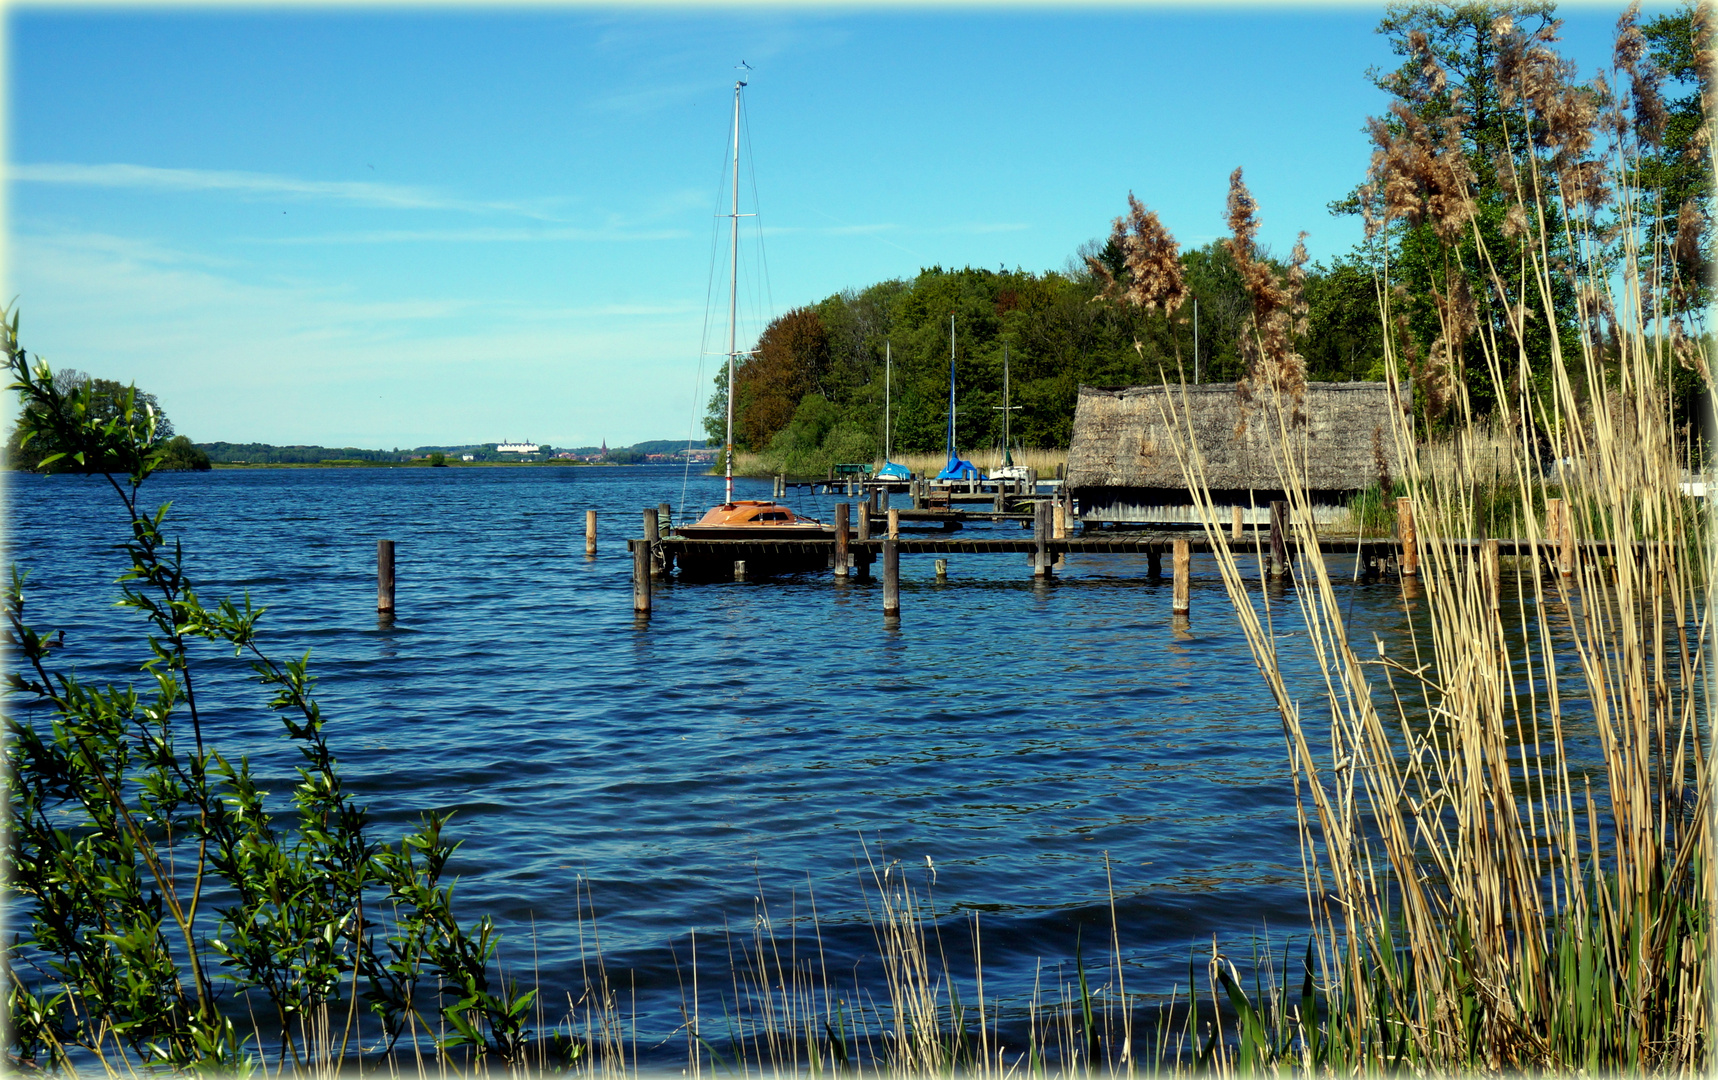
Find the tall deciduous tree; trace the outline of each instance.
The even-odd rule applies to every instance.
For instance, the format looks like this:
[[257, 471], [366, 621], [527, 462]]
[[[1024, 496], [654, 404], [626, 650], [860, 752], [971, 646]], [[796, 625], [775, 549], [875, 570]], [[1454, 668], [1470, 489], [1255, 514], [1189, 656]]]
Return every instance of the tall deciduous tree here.
[[[153, 416], [155, 438], [158, 445], [174, 438], [174, 428], [153, 394], [113, 380], [93, 377], [72, 367], [54, 372], [52, 380], [57, 391], [86, 411], [83, 415], [91, 422], [100, 423], [124, 419], [128, 413], [135, 417]], [[26, 423], [21, 417], [7, 437], [6, 458], [11, 468], [37, 472], [43, 461], [68, 452], [68, 448], [57, 444], [49, 432], [36, 423]], [[61, 457], [45, 466], [49, 471], [98, 471], [102, 463], [77, 461]], [[41, 429], [28, 445], [22, 445], [22, 433], [33, 428]], [[41, 411], [38, 404], [25, 402], [24, 409]]]

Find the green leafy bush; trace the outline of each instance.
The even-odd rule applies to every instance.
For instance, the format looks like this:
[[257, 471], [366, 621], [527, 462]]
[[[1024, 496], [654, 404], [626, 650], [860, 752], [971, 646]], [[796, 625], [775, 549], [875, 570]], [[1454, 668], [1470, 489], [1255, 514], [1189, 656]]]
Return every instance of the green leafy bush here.
[[[455, 917], [444, 867], [457, 846], [444, 837], [447, 814], [433, 814], [395, 845], [377, 840], [339, 773], [305, 659], [277, 661], [259, 647], [259, 611], [246, 601], [204, 604], [187, 574], [179, 545], [164, 534], [167, 506], [151, 512], [140, 505], [140, 487], [162, 464], [157, 413], [131, 396], [104, 416], [87, 389], [57, 387], [48, 365], [25, 356], [14, 315], [1, 326], [12, 385], [23, 401], [20, 444], [50, 447], [43, 468], [103, 475], [130, 517], [119, 603], [143, 617], [149, 657], [139, 686], [91, 686], [58, 660], [76, 644], [26, 622], [25, 574], [16, 569], [5, 593], [5, 641], [11, 652], [4, 789], [10, 818], [5, 887], [14, 938], [5, 955], [9, 1050], [15, 1061], [126, 1072], [139, 1067], [230, 1070], [270, 1065], [345, 1064], [366, 1044], [386, 1055], [442, 1030], [438, 1045], [522, 1065], [532, 1041], [527, 1022], [536, 996], [492, 975], [498, 938], [487, 916], [468, 928]], [[289, 814], [275, 814], [246, 757], [230, 758], [207, 742], [198, 695], [206, 685], [191, 646], [201, 640], [246, 657], [262, 698], [300, 754]]]

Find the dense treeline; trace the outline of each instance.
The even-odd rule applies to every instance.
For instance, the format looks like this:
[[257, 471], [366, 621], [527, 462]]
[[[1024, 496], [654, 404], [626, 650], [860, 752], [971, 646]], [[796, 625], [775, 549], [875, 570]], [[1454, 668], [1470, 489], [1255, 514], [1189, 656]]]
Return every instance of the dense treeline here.
[[[1156, 380], [1162, 372], [1208, 381], [1235, 381], [1243, 372], [1239, 343], [1253, 304], [1226, 245], [1218, 241], [1181, 256], [1192, 298], [1197, 299], [1197, 355], [1192, 302], [1170, 317], [1104, 301], [1098, 276], [1076, 261], [1062, 272], [927, 268], [911, 280], [891, 280], [790, 311], [771, 322], [737, 370], [736, 446], [743, 451], [767, 452], [785, 468], [810, 467], [820, 460], [868, 461], [883, 452], [886, 358], [893, 357], [890, 396], [894, 449], [899, 453], [936, 452], [946, 440], [952, 314], [958, 444], [964, 448], [1001, 445], [1005, 352], [1013, 406], [1011, 436], [1020, 446], [1066, 446], [1080, 384], [1115, 386]], [[1315, 379], [1381, 378], [1381, 349], [1371, 273], [1350, 260], [1339, 260], [1308, 275], [1309, 329], [1301, 344]], [[725, 370], [718, 375], [706, 423], [712, 444], [721, 443], [725, 422]], [[1081, 254], [1119, 265], [1121, 257], [1113, 240]]]

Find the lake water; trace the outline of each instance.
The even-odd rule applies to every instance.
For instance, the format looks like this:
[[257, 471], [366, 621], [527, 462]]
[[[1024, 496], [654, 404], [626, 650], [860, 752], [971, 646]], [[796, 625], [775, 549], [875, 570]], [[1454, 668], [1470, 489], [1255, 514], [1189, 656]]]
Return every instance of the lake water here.
[[[1023, 555], [953, 556], [947, 583], [936, 582], [931, 557], [903, 556], [900, 625], [884, 626], [880, 582], [837, 581], [826, 573], [740, 583], [659, 585], [649, 623], [634, 622], [626, 537], [639, 534], [639, 509], [664, 501], [701, 509], [720, 499], [720, 479], [642, 467], [223, 471], [152, 478], [145, 502], [173, 501], [171, 520], [204, 603], [244, 594], [265, 607], [263, 648], [280, 657], [310, 653], [332, 739], [349, 782], [371, 804], [381, 836], [396, 837], [429, 808], [454, 808], [461, 911], [494, 913], [505, 931], [504, 958], [553, 1004], [581, 985], [593, 927], [577, 917], [587, 892], [608, 971], [636, 1000], [640, 1053], [672, 1062], [685, 1053], [676, 1037], [695, 931], [705, 1014], [722, 1011], [726, 930], [748, 938], [765, 903], [779, 936], [816, 949], [845, 984], [880, 994], [862, 869], [895, 859], [929, 895], [952, 940], [970, 940], [969, 913], [979, 912], [986, 995], [1020, 1002], [1043, 969], [1109, 955], [1111, 881], [1127, 990], [1157, 996], [1186, 984], [1190, 954], [1218, 940], [1242, 956], [1256, 935], [1294, 932], [1306, 913], [1282, 727], [1233, 617], [1214, 563], [1194, 556], [1191, 633], [1171, 630], [1170, 580], [1149, 581], [1143, 557], [1070, 556], [1052, 585], [1034, 584]], [[146, 656], [139, 618], [113, 607], [126, 523], [117, 499], [101, 480], [11, 477], [10, 558], [30, 572], [28, 620], [66, 629], [65, 659], [87, 678], [130, 681]], [[230, 674], [212, 686], [212, 742], [282, 777], [295, 761], [257, 688]], [[1352, 615], [1362, 634], [1402, 635], [1407, 625], [1399, 587], [1353, 584]], [[377, 539], [397, 541], [398, 613], [390, 624], [375, 615]], [[600, 556], [583, 557], [585, 510], [599, 510]], [[789, 498], [827, 521], [834, 498]], [[1276, 611], [1281, 634], [1299, 629], [1291, 598]], [[768, 481], [739, 483], [741, 497], [768, 497]]]

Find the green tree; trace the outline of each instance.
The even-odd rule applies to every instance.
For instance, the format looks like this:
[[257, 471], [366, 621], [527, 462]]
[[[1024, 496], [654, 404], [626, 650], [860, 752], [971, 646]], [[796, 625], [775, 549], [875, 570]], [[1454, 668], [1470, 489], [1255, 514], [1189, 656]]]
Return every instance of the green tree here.
[[791, 310], [771, 322], [761, 334], [753, 350], [735, 367], [736, 405], [734, 420], [736, 446], [746, 450], [759, 450], [767, 446], [774, 435], [788, 425], [803, 397], [812, 392], [828, 397], [825, 384], [830, 364], [830, 339], [818, 311], [808, 306]]
[[[173, 426], [153, 394], [111, 380], [93, 377], [75, 369], [67, 368], [53, 374], [54, 388], [67, 402], [68, 406], [93, 423], [130, 423], [132, 418], [152, 417], [156, 441], [162, 444], [174, 436]], [[45, 431], [39, 415], [20, 418], [14, 425], [7, 440], [6, 455], [10, 467], [27, 471], [43, 471], [45, 460], [49, 471], [99, 471], [104, 464], [117, 471], [127, 471], [127, 463], [118, 461], [104, 463], [77, 461]], [[26, 441], [26, 432], [37, 430], [37, 436]], [[25, 403], [24, 409], [41, 409], [40, 405]]]
[[1660, 249], [1670, 248], [1669, 262], [1681, 287], [1672, 290], [1671, 301], [1676, 315], [1708, 309], [1714, 299], [1712, 266], [1714, 162], [1707, 111], [1713, 103], [1712, 15], [1709, 9], [1689, 2], [1674, 12], [1649, 19], [1640, 29], [1653, 68], [1636, 73], [1631, 89], [1649, 111], [1652, 94], [1667, 91], [1656, 133], [1641, 161], [1640, 184], [1654, 199], [1648, 209]]
[[188, 437], [181, 435], [176, 435], [162, 444], [155, 461], [155, 471], [209, 471], [212, 467], [211, 459], [207, 453], [192, 443]]

